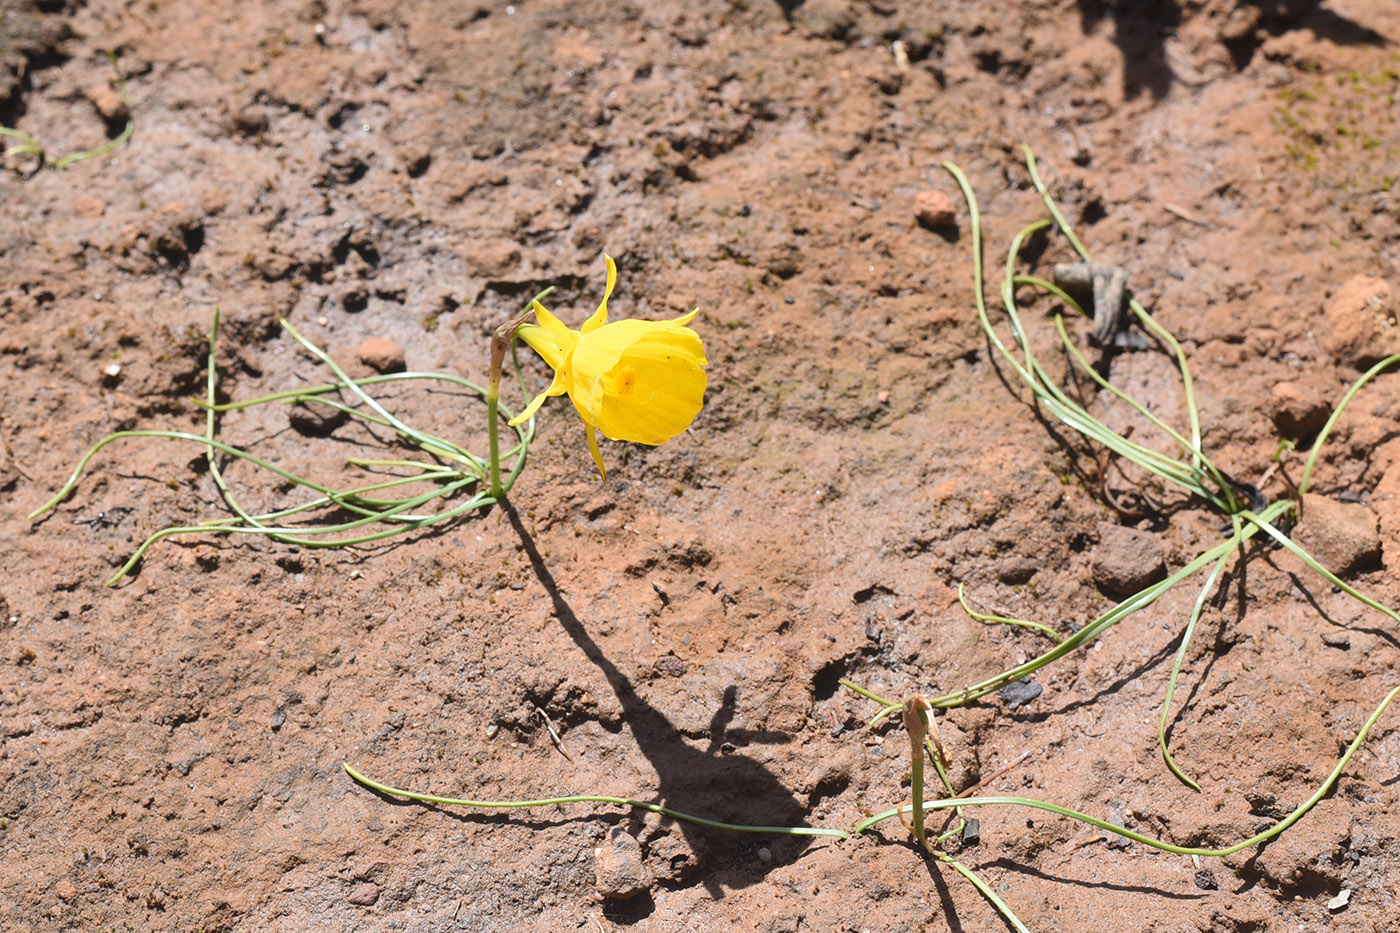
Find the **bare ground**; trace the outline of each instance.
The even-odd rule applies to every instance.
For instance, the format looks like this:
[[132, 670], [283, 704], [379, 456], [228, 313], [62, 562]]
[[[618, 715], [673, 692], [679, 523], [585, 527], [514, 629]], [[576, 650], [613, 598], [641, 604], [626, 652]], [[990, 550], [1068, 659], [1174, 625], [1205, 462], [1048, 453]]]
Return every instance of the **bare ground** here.
[[[0, 176], [0, 817], [0, 927], [19, 930], [1005, 930], [971, 885], [920, 856], [896, 824], [850, 842], [740, 836], [582, 803], [503, 815], [396, 804], [346, 780], [343, 759], [382, 780], [450, 796], [524, 798], [583, 792], [630, 796], [725, 820], [846, 827], [906, 796], [907, 744], [899, 731], [860, 729], [876, 707], [837, 687], [843, 675], [891, 697], [953, 691], [1045, 650], [1041, 636], [969, 620], [956, 605], [959, 582], [979, 605], [1065, 627], [1082, 625], [1113, 604], [1093, 578], [1105, 526], [1121, 519], [1103, 499], [1093, 452], [1038, 414], [990, 352], [973, 315], [968, 217], [942, 236], [913, 219], [918, 191], [957, 193], [939, 161], [957, 160], [978, 188], [994, 270], [1015, 230], [1044, 215], [1016, 147], [1034, 145], [1050, 185], [1096, 255], [1129, 267], [1135, 292], [1186, 345], [1211, 455], [1241, 481], [1260, 482], [1293, 415], [1335, 404], [1368, 355], [1394, 350], [1394, 300], [1329, 319], [1326, 303], [1356, 275], [1399, 281], [1400, 9], [1364, 0], [1118, 4], [937, 2], [675, 3], [91, 2], [5, 0], [0, 13], [0, 123], [37, 135], [55, 154], [97, 146], [121, 129], [97, 113], [117, 50], [137, 130], [129, 146], [60, 171], [15, 154]], [[614, 315], [661, 318], [697, 305], [711, 363], [708, 405], [690, 432], [661, 449], [607, 445], [612, 478], [600, 485], [569, 406], [551, 404], [511, 507], [378, 548], [323, 552], [207, 535], [165, 542], [117, 589], [100, 584], [148, 533], [224, 513], [197, 447], [130, 441], [101, 455], [83, 486], [44, 522], [24, 517], [56, 489], [83, 449], [114, 429], [201, 429], [204, 337], [217, 304], [225, 319], [220, 381], [240, 399], [324, 377], [275, 323], [283, 315], [348, 364], [367, 335], [397, 340], [412, 367], [483, 378], [490, 330], [540, 287], [575, 325], [600, 292], [603, 249], [622, 268]], [[995, 696], [939, 716], [962, 784], [1030, 754], [984, 790], [1057, 801], [1182, 845], [1226, 846], [1310, 796], [1400, 671], [1397, 625], [1336, 591], [1284, 552], [1256, 550], [1206, 614], [1184, 670], [1171, 747], [1204, 791], [1183, 787], [1161, 765], [1154, 724], [1197, 584], [1184, 586], [1038, 677], [1044, 693], [1015, 711]], [[1326, 800], [1273, 844], [1213, 863], [1160, 853], [1039, 812], [986, 808], [969, 861], [1034, 931], [1390, 931], [1400, 890], [1400, 734], [1390, 713]], [[1400, 386], [1384, 375], [1346, 413], [1320, 462], [1316, 490], [1369, 511], [1383, 554], [1347, 579], [1389, 605], [1400, 604], [1393, 557], [1400, 544]], [[270, 407], [223, 418], [224, 435], [279, 463], [334, 478], [350, 453], [381, 449], [366, 433], [308, 439]], [[1147, 350], [1114, 355], [1110, 374], [1178, 426], [1185, 417], [1170, 359]], [[628, 901], [598, 897], [594, 853], [615, 826], [637, 838], [652, 886]], [[395, 392], [397, 409], [484, 452], [484, 411], [469, 396]], [[1174, 570], [1220, 538], [1220, 517], [1184, 502], [1144, 524]], [[247, 501], [271, 508], [288, 490], [233, 466]], [[1089, 398], [1115, 428], [1135, 422], [1112, 398]], [[1041, 347], [1054, 340], [1041, 300], [1028, 313]], [[573, 760], [556, 750], [538, 710], [555, 723]], [[1039, 265], [1071, 258], [1052, 236]], [[1288, 495], [1277, 471], [1263, 491]]]

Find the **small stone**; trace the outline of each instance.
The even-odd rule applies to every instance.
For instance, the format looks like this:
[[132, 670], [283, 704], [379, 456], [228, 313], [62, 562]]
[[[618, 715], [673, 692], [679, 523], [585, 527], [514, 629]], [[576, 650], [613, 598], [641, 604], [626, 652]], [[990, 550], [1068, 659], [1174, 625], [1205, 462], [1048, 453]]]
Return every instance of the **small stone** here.
[[980, 845], [980, 821], [975, 818], [968, 818], [965, 823], [961, 836], [961, 843], [964, 848], [971, 848]]
[[109, 388], [116, 386], [119, 381], [122, 370], [121, 364], [116, 363], [109, 363], [103, 370], [103, 377], [102, 381], [105, 386]]
[[1130, 596], [1162, 578], [1166, 572], [1163, 549], [1155, 536], [1138, 530], [1105, 522], [1098, 525], [1099, 543], [1093, 560], [1092, 571], [1095, 583], [1110, 594], [1120, 597]]
[[380, 895], [380, 888], [372, 882], [365, 882], [355, 887], [347, 897], [347, 903], [358, 906], [371, 906], [376, 903]]
[[88, 89], [85, 94], [90, 102], [102, 118], [109, 126], [122, 123], [128, 119], [129, 111], [126, 103], [118, 92], [106, 85], [100, 85]]
[[235, 132], [243, 136], [257, 136], [267, 131], [270, 127], [270, 116], [266, 109], [257, 105], [251, 104], [240, 109], [233, 115], [232, 122]]
[[401, 372], [406, 369], [405, 350], [394, 341], [381, 337], [369, 337], [361, 342], [357, 351], [359, 359], [371, 368], [381, 373]]
[[272, 731], [277, 732], [284, 726], [287, 718], [285, 711], [277, 708], [271, 716], [269, 725]]
[[1195, 873], [1194, 878], [1195, 885], [1200, 889], [1210, 891], [1219, 889], [1218, 882], [1213, 872], [1207, 869], [1200, 869]]
[[1343, 503], [1315, 494], [1308, 494], [1303, 497], [1301, 517], [1293, 535], [1295, 542], [1314, 557], [1323, 566], [1340, 577], [1380, 565], [1381, 543], [1376, 515], [1367, 507], [1358, 503]]
[[766, 847], [763, 847], [758, 850], [757, 855], [760, 862], [769, 863], [773, 860], [773, 855], [772, 850]]
[[1043, 691], [1043, 685], [1030, 680], [1029, 675], [1000, 689], [997, 694], [1006, 704], [1009, 710], [1015, 710], [1027, 705], [1040, 696]]
[[1280, 434], [1286, 438], [1299, 439], [1311, 436], [1321, 429], [1329, 414], [1329, 409], [1326, 403], [1307, 392], [1295, 382], [1279, 382], [1271, 391], [1270, 406], [1271, 417]]
[[79, 195], [73, 198], [73, 210], [80, 216], [88, 218], [95, 218], [101, 216], [105, 211], [106, 204], [97, 198], [86, 195]]
[[1324, 632], [1321, 636], [1322, 641], [1327, 646], [1344, 650], [1349, 650], [1351, 646], [1349, 635], [1344, 632]]
[[1334, 912], [1343, 910], [1348, 906], [1352, 890], [1348, 888], [1344, 888], [1339, 891], [1337, 895], [1327, 901], [1327, 909]]
[[[1119, 828], [1126, 828], [1124, 808], [1120, 802], [1111, 802], [1109, 809], [1108, 822]], [[1127, 849], [1131, 843], [1130, 839], [1115, 833], [1106, 832], [1104, 837], [1107, 845], [1112, 848]]]
[[1337, 360], [1361, 370], [1400, 350], [1400, 330], [1397, 326], [1397, 305], [1392, 287], [1383, 279], [1366, 276], [1355, 276], [1342, 285], [1326, 303], [1324, 312], [1330, 329], [1324, 346]]
[[1012, 558], [1000, 564], [997, 570], [998, 580], [1008, 585], [1018, 585], [1026, 583], [1033, 578], [1040, 568], [1040, 562], [1028, 556], [1021, 556]]
[[600, 896], [610, 899], [626, 900], [648, 889], [654, 881], [654, 877], [643, 859], [640, 845], [637, 840], [621, 828], [613, 828], [600, 846], [595, 851], [595, 889]]
[[54, 892], [58, 898], [66, 902], [72, 901], [77, 895], [77, 891], [72, 882], [67, 879], [60, 879], [55, 886]]
[[349, 414], [342, 410], [323, 405], [298, 402], [288, 408], [288, 418], [290, 426], [301, 435], [312, 437], [326, 437], [348, 421]]
[[956, 222], [956, 214], [952, 203], [948, 196], [941, 191], [929, 189], [918, 193], [915, 198], [914, 208], [916, 220], [926, 228], [933, 229], [954, 226]]

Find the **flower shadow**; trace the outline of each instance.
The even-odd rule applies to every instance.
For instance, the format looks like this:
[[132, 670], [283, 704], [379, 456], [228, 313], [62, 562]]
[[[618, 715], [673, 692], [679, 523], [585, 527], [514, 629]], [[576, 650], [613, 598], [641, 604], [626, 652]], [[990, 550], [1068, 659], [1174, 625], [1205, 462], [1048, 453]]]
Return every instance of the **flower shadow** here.
[[[590, 636], [565, 597], [512, 504], [501, 507], [519, 537], [534, 573], [553, 603], [555, 618], [584, 655], [602, 672], [621, 704], [624, 722], [658, 777], [658, 789], [653, 802], [703, 817], [736, 824], [769, 825], [801, 825], [806, 809], [802, 801], [762, 764], [738, 752], [729, 741], [777, 743], [791, 740], [783, 734], [730, 729], [738, 688], [729, 686], [711, 721], [709, 746], [702, 750], [688, 743], [668, 717], [640, 696], [633, 685]], [[722, 898], [724, 888], [741, 888], [760, 881], [774, 868], [797, 861], [813, 840], [808, 836], [752, 837], [754, 849], [762, 839], [773, 855], [771, 861], [734, 855], [751, 851], [749, 846], [735, 845], [736, 835], [677, 820], [676, 824], [701, 864], [696, 876], [714, 899]]]

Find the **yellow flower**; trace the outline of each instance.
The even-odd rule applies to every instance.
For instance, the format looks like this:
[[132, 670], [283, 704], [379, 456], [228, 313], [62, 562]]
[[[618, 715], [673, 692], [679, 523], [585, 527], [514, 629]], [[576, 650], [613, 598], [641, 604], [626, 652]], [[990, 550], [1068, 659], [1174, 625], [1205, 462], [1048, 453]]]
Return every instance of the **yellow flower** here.
[[611, 257], [605, 255], [607, 281], [604, 299], [579, 331], [571, 330], [537, 301], [532, 305], [539, 325], [522, 325], [517, 334], [556, 371], [551, 385], [509, 423], [514, 426], [533, 416], [547, 397], [568, 394], [586, 427], [589, 449], [604, 480], [607, 475], [595, 433], [601, 431], [606, 438], [659, 446], [688, 428], [702, 407], [707, 380], [703, 367], [708, 364], [700, 337], [687, 326], [698, 313], [698, 309], [669, 322], [630, 320], [607, 323], [607, 303], [616, 283], [616, 266]]

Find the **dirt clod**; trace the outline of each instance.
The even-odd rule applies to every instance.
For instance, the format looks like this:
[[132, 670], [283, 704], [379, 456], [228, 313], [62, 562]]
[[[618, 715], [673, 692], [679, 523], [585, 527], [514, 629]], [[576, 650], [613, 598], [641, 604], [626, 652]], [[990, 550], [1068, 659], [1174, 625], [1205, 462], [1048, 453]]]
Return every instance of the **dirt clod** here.
[[1321, 428], [1330, 413], [1327, 403], [1295, 382], [1285, 381], [1276, 384], [1271, 390], [1269, 403], [1271, 419], [1282, 436], [1295, 440], [1311, 436]]
[[1166, 571], [1163, 549], [1156, 536], [1139, 530], [1101, 521], [1098, 526], [1099, 543], [1095, 551], [1092, 568], [1094, 582], [1111, 595], [1122, 597], [1130, 595], [1162, 578]]
[[119, 93], [108, 85], [99, 85], [86, 90], [85, 95], [106, 124], [110, 126], [122, 124], [129, 116], [128, 106]]
[[99, 217], [105, 212], [106, 206], [102, 200], [88, 195], [78, 195], [73, 198], [73, 209], [81, 216], [88, 218], [94, 218]]
[[1376, 515], [1364, 505], [1337, 501], [1317, 494], [1309, 493], [1303, 499], [1302, 516], [1293, 535], [1296, 542], [1323, 566], [1340, 577], [1380, 565], [1381, 543]]
[[359, 345], [357, 355], [361, 362], [380, 373], [403, 372], [406, 368], [406, 356], [404, 348], [394, 341], [387, 338], [375, 336], [364, 339]]
[[1397, 326], [1397, 308], [1393, 289], [1386, 280], [1372, 276], [1358, 275], [1346, 281], [1325, 304], [1325, 312], [1329, 329], [1326, 339], [1327, 348], [1334, 358], [1357, 369], [1365, 369], [1387, 356], [1400, 351], [1400, 330]]
[[346, 899], [348, 903], [358, 906], [372, 906], [378, 901], [381, 892], [379, 886], [371, 882], [366, 882], [356, 886], [349, 894]]
[[640, 845], [636, 839], [621, 828], [613, 828], [600, 846], [595, 849], [595, 889], [601, 897], [617, 900], [626, 900], [650, 888], [654, 881], [653, 875], [643, 859]]
[[954, 207], [949, 197], [940, 190], [923, 190], [916, 195], [914, 205], [915, 217], [919, 224], [930, 229], [950, 227], [956, 223], [956, 215]]
[[302, 403], [300, 402], [288, 408], [288, 422], [293, 429], [304, 436], [315, 437], [328, 436], [349, 420], [349, 414], [343, 410], [323, 405]]

